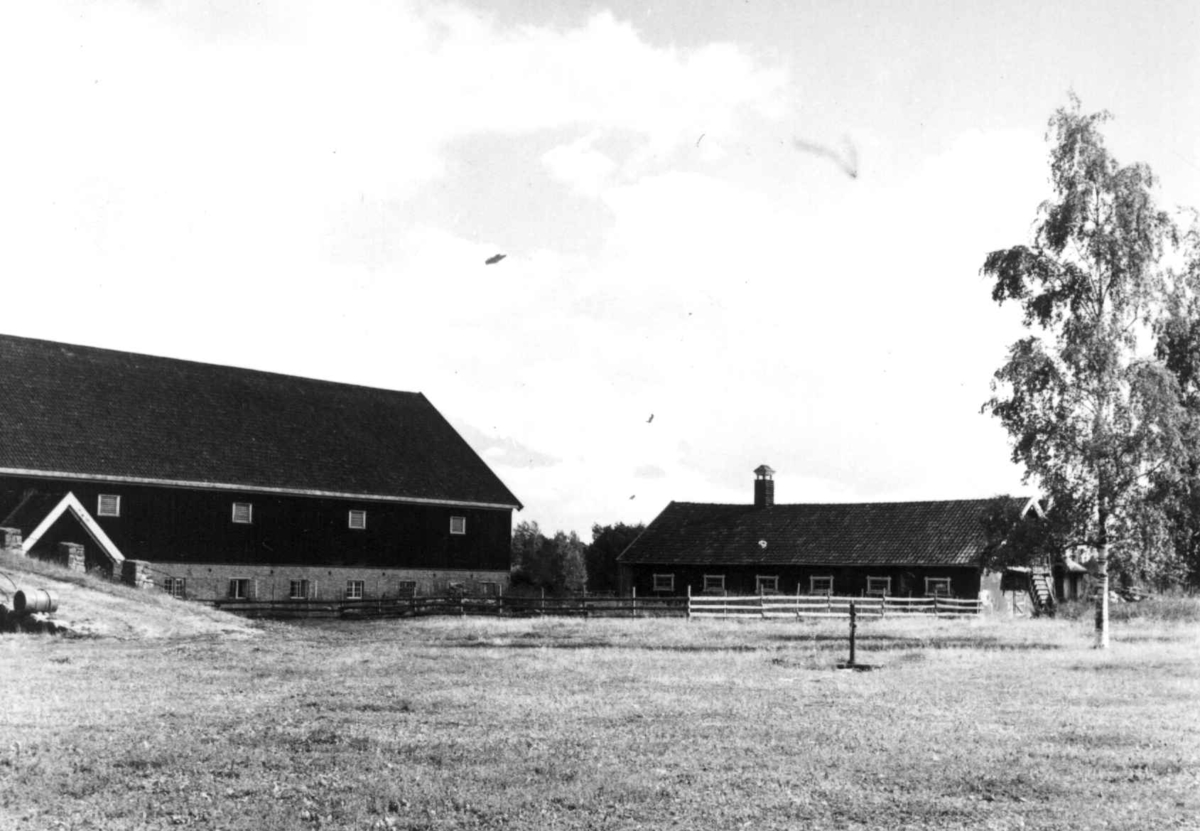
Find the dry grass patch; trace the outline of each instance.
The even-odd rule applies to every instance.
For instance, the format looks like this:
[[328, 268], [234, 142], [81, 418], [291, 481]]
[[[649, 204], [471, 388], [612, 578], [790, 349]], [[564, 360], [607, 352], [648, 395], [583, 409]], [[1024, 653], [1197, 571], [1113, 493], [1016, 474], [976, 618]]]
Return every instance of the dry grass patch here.
[[130, 828], [799, 828], [1185, 828], [1200, 814], [1200, 729], [1194, 709], [1200, 693], [1198, 628], [1174, 623], [1130, 623], [1117, 630], [1111, 652], [1090, 651], [1087, 625], [1061, 621], [872, 621], [860, 627], [859, 658], [880, 668], [860, 675], [832, 669], [846, 655], [845, 624], [737, 622], [434, 619], [333, 625], [267, 625], [262, 638], [132, 642], [0, 638], [0, 674], [22, 681], [4, 688], [8, 703], [0, 727], [0, 826]]

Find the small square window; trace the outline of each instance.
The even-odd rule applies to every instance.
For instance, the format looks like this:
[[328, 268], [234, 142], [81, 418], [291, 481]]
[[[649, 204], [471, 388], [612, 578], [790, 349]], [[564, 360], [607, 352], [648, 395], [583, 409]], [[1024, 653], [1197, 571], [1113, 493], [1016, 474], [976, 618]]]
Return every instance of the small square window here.
[[364, 589], [364, 581], [360, 580], [348, 580], [346, 588], [346, 599], [351, 600], [359, 600], [363, 599]]
[[399, 595], [403, 597], [410, 597], [415, 596], [416, 592], [417, 584], [415, 581], [399, 581], [397, 587]]
[[229, 597], [232, 599], [248, 599], [249, 579], [234, 578], [229, 581]]
[[480, 593], [486, 597], [495, 597], [500, 595], [500, 586], [498, 582], [482, 581], [479, 584]]
[[234, 502], [232, 510], [232, 522], [238, 524], [252, 524], [253, 518], [253, 508], [252, 503], [244, 502]]
[[120, 517], [120, 495], [102, 494], [98, 496], [97, 512], [97, 516], [104, 517]]
[[653, 574], [653, 591], [658, 592], [674, 592], [674, 574]]
[[760, 593], [774, 593], [778, 592], [778, 576], [766, 576], [758, 575], [756, 578], [756, 590]]
[[366, 510], [349, 510], [348, 527], [351, 529], [362, 530], [366, 528]]
[[185, 599], [186, 595], [185, 578], [178, 578], [166, 577], [164, 583], [164, 588], [171, 597], [181, 599]]
[[810, 579], [810, 593], [817, 594], [829, 595], [833, 593], [833, 576], [812, 576]]
[[453, 535], [464, 535], [466, 532], [466, 518], [461, 516], [452, 516], [450, 519], [450, 533]]
[[880, 577], [868, 576], [867, 581], [866, 594], [869, 596], [886, 596], [890, 595], [891, 577]]
[[703, 592], [723, 592], [725, 589], [725, 575], [713, 575], [705, 574], [703, 577]]
[[290, 584], [289, 599], [308, 599], [309, 595], [309, 580], [291, 580]]
[[936, 596], [949, 597], [951, 593], [950, 578], [946, 577], [938, 578], [925, 578], [925, 594], [928, 596]]

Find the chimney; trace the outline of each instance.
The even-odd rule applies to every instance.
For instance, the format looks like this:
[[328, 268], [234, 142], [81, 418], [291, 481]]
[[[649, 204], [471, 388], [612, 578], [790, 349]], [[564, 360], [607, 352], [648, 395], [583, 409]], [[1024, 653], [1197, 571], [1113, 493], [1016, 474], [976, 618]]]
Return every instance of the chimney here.
[[754, 484], [754, 507], [758, 509], [773, 507], [774, 503], [774, 483], [772, 478], [774, 473], [773, 469], [766, 465], [760, 465], [754, 472], [756, 476]]

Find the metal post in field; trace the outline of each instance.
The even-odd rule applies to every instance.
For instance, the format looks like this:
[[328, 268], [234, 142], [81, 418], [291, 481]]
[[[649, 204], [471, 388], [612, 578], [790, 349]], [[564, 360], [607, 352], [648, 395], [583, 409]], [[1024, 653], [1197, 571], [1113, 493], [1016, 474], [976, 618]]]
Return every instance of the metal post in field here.
[[856, 644], [857, 612], [855, 600], [851, 600], [849, 604], [849, 658], [847, 662], [840, 663], [836, 666], [840, 669], [848, 669], [852, 670], [865, 671], [873, 669], [871, 665], [857, 663], [856, 658]]

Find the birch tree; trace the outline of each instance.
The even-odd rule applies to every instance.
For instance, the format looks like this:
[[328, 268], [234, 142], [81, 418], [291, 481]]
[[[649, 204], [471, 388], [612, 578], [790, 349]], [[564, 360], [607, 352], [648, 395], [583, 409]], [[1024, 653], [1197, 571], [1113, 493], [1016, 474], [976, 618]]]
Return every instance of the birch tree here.
[[1116, 529], [1125, 527], [1153, 481], [1169, 477], [1184, 457], [1181, 436], [1183, 416], [1176, 379], [1153, 355], [1142, 356], [1139, 350], [1162, 307], [1163, 283], [1160, 260], [1175, 231], [1169, 216], [1154, 205], [1152, 172], [1143, 164], [1121, 166], [1106, 149], [1100, 127], [1111, 117], [1106, 113], [1085, 114], [1073, 93], [1068, 107], [1058, 109], [1049, 121], [1051, 199], [1040, 205], [1031, 243], [992, 252], [986, 258], [981, 272], [994, 281], [992, 296], [999, 304], [1018, 303], [1029, 335], [1011, 345], [1006, 362], [993, 375], [993, 396], [982, 408], [998, 417], [1011, 436], [1014, 459], [1050, 496], [1077, 507], [1076, 540], [1096, 551], [1099, 587], [1096, 612], [1096, 646], [1109, 646], [1108, 567]]

